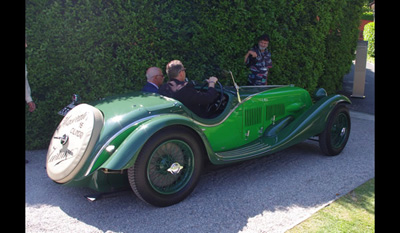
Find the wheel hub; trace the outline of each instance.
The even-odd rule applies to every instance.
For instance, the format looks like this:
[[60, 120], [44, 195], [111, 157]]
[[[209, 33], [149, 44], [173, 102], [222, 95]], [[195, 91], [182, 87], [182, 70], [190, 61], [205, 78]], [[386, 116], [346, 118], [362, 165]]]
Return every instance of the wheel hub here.
[[182, 167], [178, 162], [176, 162], [172, 164], [170, 168], [167, 169], [167, 171], [171, 173], [173, 175], [179, 174], [179, 172], [183, 169], [183, 165]]
[[346, 133], [346, 129], [347, 128], [343, 127], [340, 134], [340, 137], [343, 137]]
[[61, 137], [52, 137], [55, 139], [60, 139], [60, 143], [63, 145], [64, 145], [68, 142], [69, 138], [69, 136], [65, 134]]

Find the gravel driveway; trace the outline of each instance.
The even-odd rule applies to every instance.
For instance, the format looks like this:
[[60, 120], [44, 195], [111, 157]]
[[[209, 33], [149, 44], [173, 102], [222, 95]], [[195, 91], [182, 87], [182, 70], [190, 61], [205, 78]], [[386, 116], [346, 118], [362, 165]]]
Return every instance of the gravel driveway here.
[[321, 208], [375, 176], [374, 171], [374, 116], [367, 114], [351, 111], [352, 129], [347, 146], [341, 154], [335, 157], [326, 157], [319, 150], [318, 142], [307, 141], [270, 156], [219, 169], [209, 169], [201, 178], [197, 187], [189, 197], [179, 204], [164, 208], [158, 208], [142, 203], [130, 190], [117, 193], [111, 197], [104, 198], [94, 202], [87, 201], [83, 196], [94, 193], [91, 189], [60, 186], [48, 178], [45, 169], [46, 150], [34, 151], [26, 151], [26, 159], [30, 160], [26, 167], [26, 201], [25, 205], [26, 215], [25, 232], [190, 232], [283, 232], [302, 221]]

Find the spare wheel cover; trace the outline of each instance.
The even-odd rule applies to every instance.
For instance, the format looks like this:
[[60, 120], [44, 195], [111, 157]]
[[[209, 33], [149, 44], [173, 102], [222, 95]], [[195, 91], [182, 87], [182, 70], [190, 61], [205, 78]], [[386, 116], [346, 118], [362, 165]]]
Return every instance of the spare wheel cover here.
[[71, 180], [80, 170], [86, 161], [92, 150], [100, 134], [101, 129], [103, 125], [103, 114], [96, 108], [87, 104], [80, 104], [68, 112], [56, 129], [50, 143], [48, 150], [46, 162], [46, 168], [48, 176], [57, 183], [65, 183]]

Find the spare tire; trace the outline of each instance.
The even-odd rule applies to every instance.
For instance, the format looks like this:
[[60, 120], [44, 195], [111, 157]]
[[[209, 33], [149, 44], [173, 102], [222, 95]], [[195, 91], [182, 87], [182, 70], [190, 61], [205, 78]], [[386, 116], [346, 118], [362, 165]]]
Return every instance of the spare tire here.
[[58, 126], [52, 138], [48, 149], [46, 163], [46, 168], [48, 176], [54, 181], [58, 183], [65, 183], [71, 180], [80, 170], [88, 158], [100, 134], [104, 120], [101, 111], [94, 107], [87, 104], [80, 104], [69, 111]]

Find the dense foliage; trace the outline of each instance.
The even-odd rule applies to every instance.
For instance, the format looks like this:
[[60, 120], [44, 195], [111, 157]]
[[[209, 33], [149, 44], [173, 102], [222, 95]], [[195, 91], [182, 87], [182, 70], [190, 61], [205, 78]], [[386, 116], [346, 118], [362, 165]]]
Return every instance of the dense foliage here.
[[319, 86], [332, 93], [340, 89], [343, 75], [349, 71], [355, 50], [363, 0], [254, 0], [250, 1], [230, 0], [213, 1], [151, 0], [126, 1], [118, 0], [108, 1], [94, 0], [26, 0], [26, 34], [28, 45], [26, 52], [26, 62], [28, 66], [28, 77], [37, 109], [34, 113], [26, 113], [26, 145], [28, 149], [46, 148], [54, 130], [62, 118], [56, 113], [70, 102], [70, 98], [73, 93], [79, 93], [85, 103], [109, 95], [140, 89], [145, 83], [145, 70], [151, 66], [158, 66], [164, 70], [167, 62], [173, 59], [180, 59], [187, 69], [187, 77], [200, 81], [211, 75], [216, 75], [225, 85], [232, 85], [224, 70], [231, 70], [239, 84], [246, 84], [248, 70], [243, 63], [243, 58], [248, 49], [255, 43], [258, 36], [267, 32], [271, 39], [269, 48], [272, 54], [273, 65], [268, 80], [268, 84], [294, 84], [312, 91]]
[[367, 52], [369, 56], [374, 57], [375, 57], [375, 22], [372, 22], [365, 25], [363, 33], [363, 39], [366, 41], [368, 41], [368, 50]]

